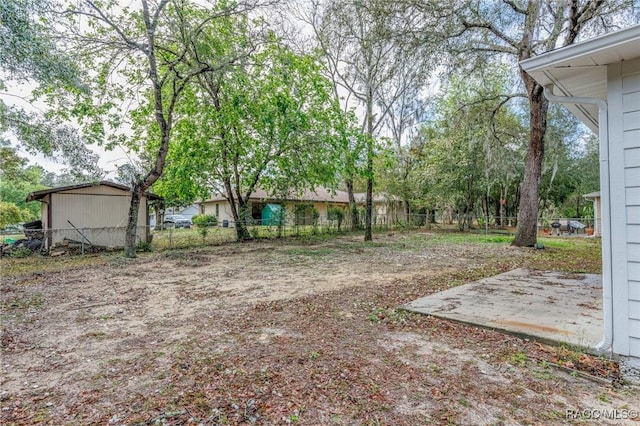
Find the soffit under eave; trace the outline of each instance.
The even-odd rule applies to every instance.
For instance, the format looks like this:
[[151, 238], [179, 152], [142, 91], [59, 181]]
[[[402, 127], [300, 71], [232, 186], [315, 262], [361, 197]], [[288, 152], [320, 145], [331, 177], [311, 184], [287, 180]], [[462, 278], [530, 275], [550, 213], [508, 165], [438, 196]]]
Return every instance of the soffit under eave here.
[[[554, 94], [560, 96], [573, 96], [599, 98], [607, 101], [607, 66], [614, 63], [633, 60], [640, 57], [640, 25], [636, 25], [614, 32], [610, 33], [570, 46], [551, 51], [521, 62], [521, 67], [539, 83], [544, 86], [551, 84], [555, 85]], [[581, 105], [571, 104], [564, 105], [593, 131], [597, 133], [598, 129], [598, 109], [595, 105], [585, 104]]]

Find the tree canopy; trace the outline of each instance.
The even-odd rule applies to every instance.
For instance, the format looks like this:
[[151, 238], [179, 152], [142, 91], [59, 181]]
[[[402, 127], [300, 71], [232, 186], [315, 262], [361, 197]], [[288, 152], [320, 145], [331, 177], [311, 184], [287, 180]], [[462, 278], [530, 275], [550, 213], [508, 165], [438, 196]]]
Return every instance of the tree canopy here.
[[[539, 215], [590, 215], [582, 194], [597, 189], [597, 149], [582, 127], [560, 107], [550, 107], [537, 83], [518, 67], [517, 62], [637, 20], [634, 0], [573, 0], [561, 2], [543, 0], [438, 2], [419, 0], [393, 2], [313, 0], [284, 10], [277, 0], [216, 1], [158, 0], [125, 5], [115, 1], [0, 0], [0, 59], [4, 65], [0, 75], [0, 127], [3, 159], [2, 196], [26, 215], [26, 207], [10, 189], [104, 177], [91, 143], [109, 149], [120, 145], [132, 160], [119, 168], [117, 179], [133, 188], [127, 231], [127, 256], [135, 256], [139, 196], [152, 188], [172, 203], [185, 203], [219, 194], [230, 201], [240, 240], [248, 238], [248, 194], [259, 188], [278, 196], [319, 186], [346, 187], [355, 208], [354, 188], [361, 181], [366, 192], [365, 239], [371, 239], [374, 190], [402, 199], [407, 223], [413, 210], [448, 211], [461, 217], [461, 227], [469, 227], [472, 217], [495, 218], [496, 224], [518, 217], [517, 245], [533, 245]], [[27, 165], [14, 145], [17, 141], [21, 152], [41, 153], [67, 165], [60, 177]], [[29, 110], [8, 102], [25, 83], [48, 110]], [[274, 20], [275, 10], [289, 19], [299, 19], [308, 44], [299, 43]]]
[[[282, 195], [319, 186], [335, 186], [340, 166], [339, 158], [341, 138], [332, 125], [345, 119], [331, 95], [331, 84], [320, 74], [318, 63], [314, 57], [294, 53], [272, 37], [245, 61], [220, 71], [201, 74], [185, 95], [185, 99], [179, 110], [180, 120], [176, 126], [165, 176], [155, 187], [158, 192], [172, 199], [185, 199], [206, 198], [214, 194], [224, 195], [232, 207], [238, 240], [251, 238], [245, 226], [251, 213], [247, 211], [249, 195], [259, 188], [275, 195]], [[232, 39], [222, 44], [242, 43], [236, 31]]]

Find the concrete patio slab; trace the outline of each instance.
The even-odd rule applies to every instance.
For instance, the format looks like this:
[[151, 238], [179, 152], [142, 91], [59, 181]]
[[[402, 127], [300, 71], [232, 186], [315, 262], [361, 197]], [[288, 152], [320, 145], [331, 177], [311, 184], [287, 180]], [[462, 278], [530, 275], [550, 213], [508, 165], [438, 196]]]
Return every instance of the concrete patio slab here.
[[535, 272], [523, 269], [516, 269], [505, 273], [427, 296], [403, 306], [406, 310], [501, 330], [544, 340], [577, 345], [589, 348], [595, 345], [601, 340], [603, 331], [602, 308], [602, 291], [601, 276], [589, 274], [576, 274], [549, 272]]

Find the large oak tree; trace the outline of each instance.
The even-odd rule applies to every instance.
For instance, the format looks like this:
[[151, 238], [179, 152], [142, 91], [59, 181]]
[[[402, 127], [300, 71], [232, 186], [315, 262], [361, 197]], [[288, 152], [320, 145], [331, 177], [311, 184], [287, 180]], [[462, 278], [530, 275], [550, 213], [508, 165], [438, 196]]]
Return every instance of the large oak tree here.
[[[139, 8], [121, 7], [116, 1], [100, 2], [81, 0], [69, 14], [75, 19], [75, 41], [78, 52], [85, 55], [85, 65], [90, 69], [99, 70], [93, 80], [95, 91], [92, 100], [100, 101], [89, 108], [90, 128], [104, 131], [100, 125], [105, 120], [112, 128], [107, 131], [120, 130], [122, 123], [128, 120], [120, 111], [132, 103], [139, 102], [139, 93], [146, 99], [150, 97], [153, 101], [148, 113], [156, 123], [146, 136], [155, 139], [154, 149], [140, 171], [131, 182], [132, 194], [126, 231], [125, 257], [135, 257], [138, 228], [138, 214], [141, 197], [162, 175], [170, 144], [176, 109], [185, 90], [194, 78], [211, 70], [221, 69], [238, 60], [244, 53], [233, 52], [228, 56], [203, 55], [195, 48], [208, 31], [216, 31], [216, 20], [233, 14], [244, 13], [257, 7], [260, 0], [230, 3], [213, 1], [196, 3], [184, 0], [141, 0]], [[125, 142], [127, 138], [121, 134], [111, 142]], [[136, 140], [128, 139], [130, 148], [135, 148]]]
[[[342, 123], [345, 119], [333, 99], [329, 81], [320, 74], [318, 62], [311, 56], [296, 54], [270, 36], [249, 58], [222, 72], [204, 73], [198, 77], [178, 111], [181, 115], [180, 123], [176, 126], [171, 155], [168, 159], [167, 176], [156, 186], [161, 193], [183, 199], [205, 198], [212, 194], [224, 196], [231, 208], [238, 241], [252, 238], [246, 225], [251, 224], [250, 195], [258, 189], [263, 189], [277, 198], [320, 185], [333, 186], [340, 166], [339, 156], [341, 138], [336, 130], [336, 124]], [[247, 20], [236, 20], [235, 30], [228, 34], [222, 43], [219, 36], [211, 39], [216, 45], [229, 46], [235, 43], [245, 44]]]
[[532, 246], [536, 243], [540, 181], [542, 174], [549, 103], [544, 96], [542, 87], [519, 67], [516, 63], [556, 48], [573, 44], [581, 38], [612, 30], [615, 26], [624, 24], [625, 13], [632, 12], [633, 0], [564, 0], [506, 0], [490, 2], [479, 0], [471, 0], [457, 6], [455, 14], [460, 30], [454, 35], [455, 45], [453, 49], [467, 62], [473, 62], [473, 57], [485, 59], [489, 57], [512, 63], [517, 68], [528, 99], [530, 132], [524, 179], [521, 191], [516, 235], [513, 244], [517, 246]]

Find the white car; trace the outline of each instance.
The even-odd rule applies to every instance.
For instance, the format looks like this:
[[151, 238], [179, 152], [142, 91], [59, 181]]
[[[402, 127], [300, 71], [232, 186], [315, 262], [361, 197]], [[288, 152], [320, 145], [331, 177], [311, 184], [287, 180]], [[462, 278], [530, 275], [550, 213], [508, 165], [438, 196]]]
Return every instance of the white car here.
[[181, 215], [168, 215], [164, 217], [163, 223], [164, 227], [186, 228], [190, 228], [192, 224], [191, 220]]

